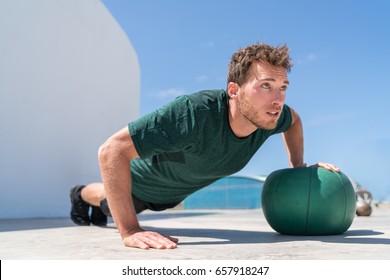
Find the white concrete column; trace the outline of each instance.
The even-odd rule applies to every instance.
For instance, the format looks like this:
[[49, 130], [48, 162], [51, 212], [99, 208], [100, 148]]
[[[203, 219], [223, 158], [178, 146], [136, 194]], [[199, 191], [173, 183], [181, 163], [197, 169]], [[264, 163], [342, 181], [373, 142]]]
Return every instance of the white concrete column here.
[[73, 184], [84, 183], [100, 180], [97, 158], [98, 147], [107, 138], [139, 115], [140, 73], [136, 54], [129, 40], [114, 18], [99, 0], [0, 0], [0, 218], [49, 217], [68, 216], [70, 211], [69, 190]]

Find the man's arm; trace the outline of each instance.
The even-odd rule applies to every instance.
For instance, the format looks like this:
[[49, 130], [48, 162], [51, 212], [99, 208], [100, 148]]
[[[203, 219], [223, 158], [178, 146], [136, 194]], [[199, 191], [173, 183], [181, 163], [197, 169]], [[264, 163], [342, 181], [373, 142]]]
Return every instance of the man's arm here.
[[291, 113], [292, 117], [292, 123], [288, 130], [283, 133], [283, 137], [285, 146], [291, 167], [305, 167], [307, 163], [304, 163], [304, 145], [303, 128], [301, 120], [297, 113], [294, 109], [290, 108]]
[[99, 149], [99, 161], [104, 187], [105, 185], [107, 199], [111, 213], [116, 224], [125, 246], [136, 247], [143, 249], [154, 248], [162, 249], [169, 248], [176, 248], [177, 238], [167, 237], [155, 232], [144, 231], [139, 224], [133, 204], [131, 193], [131, 180], [130, 163], [132, 159], [139, 157], [127, 128], [125, 127], [107, 140]]
[[[301, 120], [298, 114], [294, 109], [290, 108], [292, 117], [292, 123], [289, 129], [283, 133], [283, 137], [286, 149], [290, 162], [290, 166], [295, 168], [298, 167], [305, 167], [308, 165], [304, 161], [304, 147], [303, 126]], [[318, 162], [315, 166], [321, 167], [338, 172], [341, 170], [333, 164]]]

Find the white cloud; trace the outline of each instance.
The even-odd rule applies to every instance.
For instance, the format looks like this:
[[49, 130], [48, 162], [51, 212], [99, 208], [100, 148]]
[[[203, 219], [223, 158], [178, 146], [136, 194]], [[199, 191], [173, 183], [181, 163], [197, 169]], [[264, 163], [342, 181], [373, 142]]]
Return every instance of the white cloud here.
[[306, 61], [310, 62], [311, 61], [315, 61], [317, 59], [317, 55], [312, 53], [311, 53], [307, 55], [306, 60]]
[[309, 63], [316, 61], [317, 61], [318, 57], [319, 56], [313, 53], [310, 53], [308, 54], [304, 57], [302, 58], [298, 58], [296, 62], [296, 64], [300, 64]]
[[150, 93], [149, 95], [160, 99], [171, 99], [176, 97], [182, 95], [186, 94], [186, 90], [181, 88], [174, 88], [175, 87], [171, 88], [159, 90], [156, 90]]
[[210, 40], [209, 41], [203, 42], [199, 44], [199, 47], [202, 48], [213, 48], [215, 45], [214, 41]]
[[203, 82], [210, 79], [210, 77], [206, 75], [203, 75], [196, 77], [196, 81], [199, 83]]

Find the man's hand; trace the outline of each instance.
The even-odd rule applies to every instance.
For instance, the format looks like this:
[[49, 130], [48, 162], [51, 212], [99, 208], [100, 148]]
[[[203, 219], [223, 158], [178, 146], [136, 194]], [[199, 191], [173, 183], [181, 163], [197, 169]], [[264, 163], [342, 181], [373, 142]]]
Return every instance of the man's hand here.
[[332, 164], [320, 162], [312, 166], [317, 167], [321, 167], [331, 171], [340, 172], [340, 168], [339, 168], [336, 166]]
[[151, 248], [160, 249], [173, 249], [177, 247], [178, 238], [169, 237], [156, 232], [146, 231], [138, 226], [137, 228], [130, 230], [123, 238], [124, 245], [128, 247], [134, 247], [142, 249], [147, 249]]
[[[331, 171], [340, 172], [340, 168], [332, 164], [320, 162], [318, 163], [310, 166], [315, 167], [321, 167]], [[294, 168], [307, 167], [307, 164], [305, 163], [302, 164], [294, 166]]]

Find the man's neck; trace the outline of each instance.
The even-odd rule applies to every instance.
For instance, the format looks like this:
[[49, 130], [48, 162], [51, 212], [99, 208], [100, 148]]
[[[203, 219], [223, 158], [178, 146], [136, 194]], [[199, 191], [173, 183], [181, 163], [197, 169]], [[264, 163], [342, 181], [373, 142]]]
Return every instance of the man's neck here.
[[235, 135], [235, 136], [239, 138], [243, 138], [247, 137], [257, 130], [257, 127], [255, 126], [243, 116], [240, 112], [236, 103], [237, 102], [233, 100], [229, 100], [228, 106], [228, 110], [229, 124], [232, 131]]

